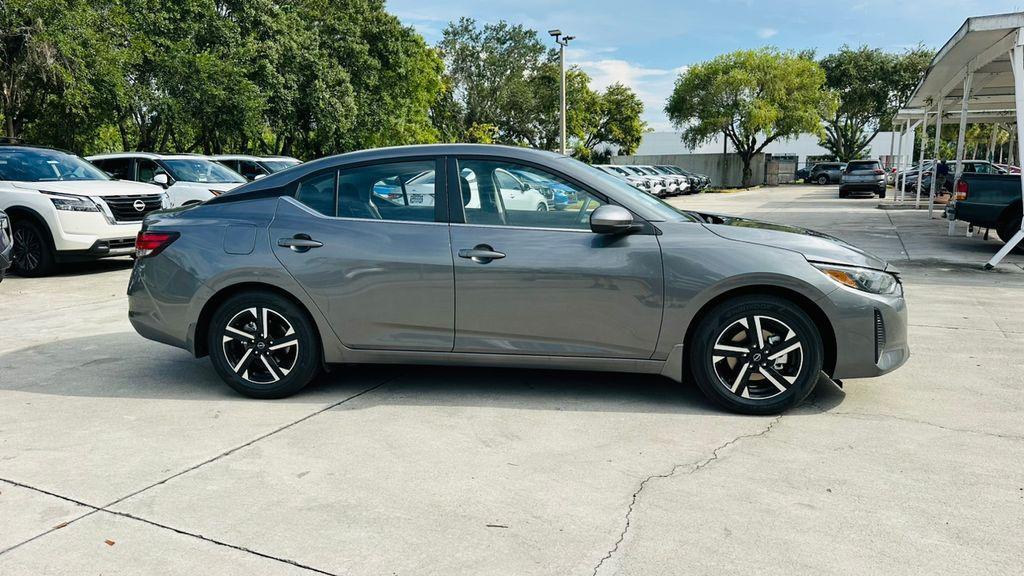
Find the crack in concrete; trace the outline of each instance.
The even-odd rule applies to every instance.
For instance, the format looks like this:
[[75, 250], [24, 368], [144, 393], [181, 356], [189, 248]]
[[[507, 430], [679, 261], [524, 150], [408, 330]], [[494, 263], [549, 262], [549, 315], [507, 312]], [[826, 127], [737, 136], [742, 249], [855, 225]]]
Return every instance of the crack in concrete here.
[[892, 218], [891, 214], [886, 210], [886, 215], [894, 232], [898, 239], [902, 248], [903, 253], [905, 256], [904, 260], [910, 261], [911, 257], [909, 252], [901, 235], [898, 228]]
[[247, 548], [176, 528], [124, 512], [109, 509], [110, 508], [144, 492], [223, 458], [350, 401], [382, 387], [397, 380], [400, 376], [392, 376], [372, 386], [304, 416], [298, 419], [232, 448], [204, 461], [194, 465], [117, 499], [103, 506], [98, 506], [53, 492], [9, 479], [0, 478], [0, 482], [30, 490], [66, 501], [90, 509], [90, 511], [0, 551], [0, 556], [22, 546], [68, 526], [98, 512], [119, 516], [148, 524], [153, 526], [196, 538], [221, 546], [245, 552], [268, 559], [288, 564], [316, 573], [332, 576], [336, 575], [286, 558], [278, 557]]
[[863, 412], [837, 411], [831, 411], [811, 401], [806, 401], [806, 404], [813, 406], [823, 414], [832, 416], [863, 420], [875, 420], [886, 419], [932, 427], [955, 433], [966, 433], [1016, 441], [1024, 440], [1024, 435], [1006, 434], [967, 428], [958, 428], [944, 425], [933, 422], [902, 416], [887, 414]]
[[618, 550], [631, 526], [633, 512], [639, 496], [649, 482], [655, 479], [669, 478], [675, 475], [680, 469], [689, 467], [687, 474], [694, 474], [720, 458], [721, 451], [742, 440], [764, 436], [771, 431], [776, 424], [781, 420], [782, 414], [772, 419], [764, 429], [755, 433], [739, 435], [716, 447], [712, 452], [711, 456], [693, 463], [676, 464], [666, 473], [650, 475], [643, 479], [637, 489], [632, 495], [625, 517], [625, 524], [618, 538], [612, 547], [597, 563], [591, 575], [596, 576], [606, 561], [611, 559]]
[[176, 528], [124, 512], [106, 509], [43, 489], [8, 479], [0, 478], [1, 482], [40, 493], [85, 507], [90, 508], [89, 512], [61, 524], [31, 538], [0, 551], [1, 555], [56, 531], [65, 528], [71, 524], [96, 513], [104, 513], [126, 518], [184, 535], [193, 537], [216, 545], [233, 549], [264, 558], [287, 564], [316, 573], [331, 576], [337, 575], [287, 558], [275, 556], [254, 550], [243, 546], [232, 544], [199, 534]]

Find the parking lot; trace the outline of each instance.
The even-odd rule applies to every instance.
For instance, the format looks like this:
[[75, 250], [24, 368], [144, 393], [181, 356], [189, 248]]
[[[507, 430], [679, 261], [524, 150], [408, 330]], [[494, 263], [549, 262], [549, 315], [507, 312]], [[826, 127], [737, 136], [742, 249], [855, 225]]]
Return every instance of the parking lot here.
[[225, 386], [204, 359], [140, 338], [128, 325], [125, 292], [131, 262], [113, 260], [72, 268], [60, 277], [4, 280], [0, 296], [0, 574], [632, 574], [1021, 574], [1024, 563], [1024, 255], [1011, 255], [993, 272], [980, 267], [999, 248], [999, 241], [946, 235], [946, 220], [930, 220], [923, 211], [878, 210], [874, 200], [836, 198], [837, 187], [803, 185], [673, 199], [680, 206], [819, 228], [888, 258], [902, 270], [910, 311], [911, 359], [903, 369], [873, 380], [846, 380], [842, 389], [824, 381], [801, 407], [776, 418], [737, 416], [714, 409], [697, 390], [656, 376], [466, 368], [338, 367], [300, 395], [279, 402], [244, 399]]

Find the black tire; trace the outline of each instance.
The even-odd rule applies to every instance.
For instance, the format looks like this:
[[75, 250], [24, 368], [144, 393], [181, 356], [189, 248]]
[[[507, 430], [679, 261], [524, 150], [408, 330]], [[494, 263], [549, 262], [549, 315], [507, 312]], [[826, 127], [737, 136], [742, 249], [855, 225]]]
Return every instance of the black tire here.
[[[697, 385], [710, 400], [731, 411], [745, 414], [760, 415], [780, 413], [800, 403], [814, 388], [819, 378], [824, 356], [821, 336], [814, 322], [801, 308], [790, 301], [779, 297], [750, 295], [724, 301], [702, 316], [691, 340], [689, 359], [690, 372]], [[768, 338], [760, 349], [754, 336], [757, 330], [747, 331], [751, 323], [761, 327], [761, 338]], [[795, 342], [800, 347], [775, 358], [784, 363], [781, 369], [768, 358], [793, 347]], [[721, 350], [722, 340], [736, 345], [734, 349], [726, 351]], [[745, 356], [739, 349], [754, 350]], [[733, 382], [732, 388], [726, 383], [727, 379]], [[746, 347], [749, 338], [753, 346]], [[784, 329], [787, 334], [778, 336]], [[794, 336], [788, 339], [790, 330]]]
[[548, 211], [548, 206], [544, 203], [538, 203], [536, 210], [537, 211]]
[[[270, 292], [243, 292], [229, 298], [218, 307], [211, 320], [207, 338], [208, 351], [215, 370], [227, 384], [240, 393], [254, 398], [271, 399], [287, 397], [301, 390], [320, 372], [322, 354], [321, 345], [314, 325], [305, 310], [286, 298]], [[269, 334], [264, 333], [261, 324], [265, 315]], [[295, 351], [289, 346], [279, 347], [292, 341], [291, 336], [295, 337]], [[242, 332], [253, 335], [247, 339]], [[228, 329], [229, 322], [234, 330]]]
[[878, 193], [878, 197], [881, 199], [885, 199], [887, 194], [886, 190], [883, 190]]
[[842, 199], [846, 198], [849, 196], [849, 192], [841, 189], [839, 191], [839, 198]]
[[816, 180], [817, 184], [821, 185], [825, 185], [829, 183], [829, 179], [830, 180], [828, 176], [824, 174], [818, 176]]
[[[998, 236], [1004, 243], [1008, 243], [1017, 232], [1021, 230], [1022, 216], [1018, 216], [1006, 218], [999, 222], [996, 231]], [[1015, 252], [1024, 253], [1024, 242], [1015, 247]]]
[[12, 230], [14, 240], [13, 253], [14, 257], [13, 271], [21, 277], [40, 277], [49, 275], [54, 271], [56, 263], [51, 243], [49, 232], [33, 221], [25, 219], [19, 219], [14, 222]]

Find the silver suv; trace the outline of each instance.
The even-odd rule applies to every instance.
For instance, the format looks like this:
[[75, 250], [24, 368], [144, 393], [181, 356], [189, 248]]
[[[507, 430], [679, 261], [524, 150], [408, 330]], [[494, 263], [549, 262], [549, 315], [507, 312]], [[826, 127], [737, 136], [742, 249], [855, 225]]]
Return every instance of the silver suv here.
[[854, 193], [865, 193], [869, 195], [877, 194], [879, 198], [886, 198], [886, 180], [883, 168], [878, 160], [855, 160], [848, 163], [842, 175], [839, 191], [839, 198], [845, 198]]

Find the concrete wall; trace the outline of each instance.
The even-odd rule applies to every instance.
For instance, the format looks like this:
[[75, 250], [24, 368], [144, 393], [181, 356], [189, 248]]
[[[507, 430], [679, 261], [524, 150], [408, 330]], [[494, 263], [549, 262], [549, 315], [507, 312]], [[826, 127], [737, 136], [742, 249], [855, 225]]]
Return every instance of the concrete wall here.
[[[611, 158], [612, 163], [617, 164], [661, 165], [674, 165], [687, 170], [707, 175], [712, 180], [712, 186], [719, 187], [739, 187], [742, 183], [742, 160], [738, 154], [709, 153], [711, 154], [672, 154], [650, 155], [615, 156]], [[765, 155], [759, 153], [751, 160], [752, 180], [752, 185], [759, 185], [764, 183], [765, 171]]]
[[[721, 135], [701, 146], [694, 148], [688, 147], [681, 142], [681, 132], [645, 132], [636, 155], [697, 154], [705, 154], [722, 153], [724, 144]], [[830, 154], [819, 145], [817, 135], [802, 134], [794, 138], [775, 141], [768, 145], [763, 152], [777, 156], [797, 156], [800, 168], [806, 165], [809, 157]], [[899, 136], [891, 132], [879, 132], [871, 142], [865, 157], [878, 158], [882, 155], [896, 154], [899, 147]], [[903, 154], [905, 158], [901, 165], [905, 165], [913, 149], [913, 132], [904, 136]], [[727, 148], [729, 152], [735, 152], [734, 148], [730, 143]]]

